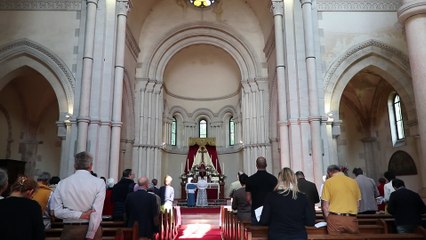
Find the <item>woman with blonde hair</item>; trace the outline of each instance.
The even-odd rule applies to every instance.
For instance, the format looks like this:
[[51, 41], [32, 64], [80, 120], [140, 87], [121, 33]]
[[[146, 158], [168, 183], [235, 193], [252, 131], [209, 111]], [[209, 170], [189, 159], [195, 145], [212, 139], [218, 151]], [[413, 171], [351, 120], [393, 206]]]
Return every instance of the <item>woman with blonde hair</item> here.
[[274, 191], [268, 194], [265, 200], [260, 220], [261, 225], [268, 225], [269, 227], [268, 239], [271, 240], [303, 240], [307, 239], [307, 234], [305, 226], [313, 226], [315, 223], [315, 214], [312, 209], [305, 194], [301, 193], [298, 189], [297, 184], [297, 178], [292, 170], [286, 167], [281, 170], [278, 176], [278, 183]]
[[173, 180], [171, 176], [167, 175], [164, 179], [164, 186], [161, 187], [160, 190], [161, 207], [162, 211], [169, 210], [170, 212], [173, 207], [174, 195], [174, 189], [171, 185], [172, 181]]
[[42, 214], [40, 205], [35, 201], [31, 199], [38, 186], [36, 181], [26, 176], [21, 176], [17, 178], [16, 182], [12, 184], [10, 191], [11, 191], [10, 196], [0, 201], [0, 231], [2, 239], [9, 239], [32, 240], [44, 239], [44, 228]]

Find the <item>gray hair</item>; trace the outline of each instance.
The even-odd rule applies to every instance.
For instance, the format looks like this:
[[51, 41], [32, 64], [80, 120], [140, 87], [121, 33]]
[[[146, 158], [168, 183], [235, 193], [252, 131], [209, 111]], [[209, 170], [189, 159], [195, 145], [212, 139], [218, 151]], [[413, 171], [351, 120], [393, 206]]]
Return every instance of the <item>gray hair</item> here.
[[74, 166], [76, 170], [89, 170], [91, 165], [93, 161], [93, 157], [87, 152], [80, 152], [75, 155], [75, 161]]
[[38, 177], [37, 180], [40, 181], [49, 181], [51, 177], [50, 173], [46, 172], [42, 172]]

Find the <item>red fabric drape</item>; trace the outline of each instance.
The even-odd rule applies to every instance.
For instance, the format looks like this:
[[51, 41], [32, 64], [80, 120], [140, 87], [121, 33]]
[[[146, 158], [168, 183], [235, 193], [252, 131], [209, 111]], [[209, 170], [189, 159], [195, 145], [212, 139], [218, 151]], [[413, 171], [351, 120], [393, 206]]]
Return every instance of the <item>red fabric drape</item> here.
[[219, 174], [221, 174], [222, 173], [221, 168], [217, 155], [216, 147], [214, 146], [207, 145], [205, 146], [210, 156], [214, 167], [215, 167]]
[[197, 145], [190, 146], [189, 148], [184, 171], [186, 175], [191, 169], [191, 168], [193, 164], [195, 156], [199, 148], [199, 145], [195, 144]]
[[[190, 146], [188, 151], [187, 158], [185, 163], [185, 167], [184, 171], [186, 175], [191, 169], [191, 168], [193, 164], [195, 156], [200, 146], [196, 144], [197, 145]], [[214, 146], [206, 145], [205, 147], [209, 154], [211, 159], [212, 159], [213, 166], [216, 167], [219, 174], [222, 174], [221, 168], [217, 155], [216, 147]]]

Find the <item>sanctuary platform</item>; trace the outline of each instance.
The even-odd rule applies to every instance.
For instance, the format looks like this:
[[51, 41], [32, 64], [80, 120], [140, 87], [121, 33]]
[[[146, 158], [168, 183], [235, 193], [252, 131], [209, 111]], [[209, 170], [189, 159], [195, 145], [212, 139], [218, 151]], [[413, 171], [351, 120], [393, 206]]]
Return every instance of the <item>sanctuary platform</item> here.
[[[203, 208], [215, 208], [219, 207], [223, 205], [229, 205], [230, 203], [230, 199], [208, 199], [208, 206]], [[182, 208], [186, 208], [187, 206], [187, 200], [185, 199], [175, 199], [175, 203], [176, 205], [181, 207]]]

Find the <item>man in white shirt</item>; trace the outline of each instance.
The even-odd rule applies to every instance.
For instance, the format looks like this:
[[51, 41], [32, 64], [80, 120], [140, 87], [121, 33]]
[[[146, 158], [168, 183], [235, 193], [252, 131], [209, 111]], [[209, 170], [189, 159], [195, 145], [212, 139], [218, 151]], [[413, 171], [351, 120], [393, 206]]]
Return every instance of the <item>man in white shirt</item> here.
[[61, 240], [82, 239], [102, 239], [102, 230], [100, 226], [102, 218], [102, 213], [106, 190], [104, 181], [91, 175], [93, 160], [92, 156], [86, 152], [81, 152], [75, 155], [75, 161], [74, 165], [76, 172], [72, 175], [60, 181], [56, 188], [53, 196], [55, 217], [63, 219], [64, 224], [64, 228], [61, 235]]
[[392, 180], [395, 179], [395, 174], [389, 171], [388, 171], [384, 173], [384, 176], [387, 180], [389, 182], [384, 185], [384, 196], [385, 202], [388, 202], [390, 198], [391, 193], [395, 190], [392, 185]]
[[237, 174], [237, 180], [233, 182], [230, 184], [228, 196], [232, 198], [233, 198], [233, 193], [238, 189], [242, 187], [242, 186], [239, 180], [240, 175], [241, 175], [245, 172], [239, 171]]

